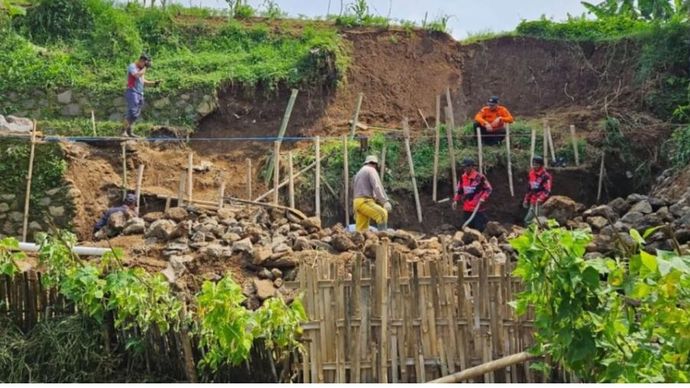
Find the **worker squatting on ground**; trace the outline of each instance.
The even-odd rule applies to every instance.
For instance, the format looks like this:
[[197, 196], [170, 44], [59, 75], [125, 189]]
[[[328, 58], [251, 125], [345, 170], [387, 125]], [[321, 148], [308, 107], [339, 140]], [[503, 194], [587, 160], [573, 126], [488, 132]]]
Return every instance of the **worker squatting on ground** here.
[[504, 140], [506, 133], [505, 124], [515, 122], [507, 108], [498, 104], [499, 98], [495, 96], [489, 98], [487, 105], [480, 110], [475, 116], [474, 128], [476, 134], [476, 129], [479, 128], [482, 136], [482, 143], [488, 145], [496, 145]]
[[378, 230], [387, 230], [388, 215], [392, 208], [392, 206], [385, 192], [380, 178], [378, 172], [378, 157], [371, 155], [366, 157], [363, 167], [359, 171], [355, 176], [353, 180], [353, 203], [356, 231], [363, 232], [369, 229], [370, 219], [377, 223]]
[[126, 197], [121, 206], [115, 207], [110, 208], [105, 211], [99, 220], [95, 225], [93, 229], [93, 233], [94, 235], [106, 226], [111, 215], [112, 215], [118, 212], [121, 212], [127, 216], [134, 214], [136, 206], [136, 199], [135, 195], [131, 194], [127, 194]]
[[524, 220], [526, 225], [529, 225], [535, 218], [539, 216], [539, 209], [542, 204], [546, 202], [550, 195], [552, 187], [552, 177], [550, 173], [545, 170], [543, 157], [537, 156], [533, 158], [533, 167], [529, 173], [529, 188], [523, 201], [523, 207], [529, 210]]
[[457, 210], [457, 204], [461, 199], [463, 208], [465, 222], [476, 212], [468, 226], [479, 231], [483, 231], [488, 221], [485, 212], [483, 204], [487, 201], [492, 191], [492, 186], [484, 175], [477, 171], [475, 161], [470, 159], [464, 159], [463, 164], [464, 172], [458, 184], [457, 190], [452, 203], [453, 210]]
[[152, 64], [151, 58], [146, 54], [142, 54], [136, 62], [130, 64], [127, 69], [127, 86], [125, 94], [125, 99], [127, 103], [127, 110], [124, 122], [124, 128], [121, 137], [138, 137], [132, 133], [132, 127], [135, 121], [140, 117], [144, 102], [144, 85], [151, 85], [158, 86], [161, 81], [150, 81], [145, 79], [145, 74]]

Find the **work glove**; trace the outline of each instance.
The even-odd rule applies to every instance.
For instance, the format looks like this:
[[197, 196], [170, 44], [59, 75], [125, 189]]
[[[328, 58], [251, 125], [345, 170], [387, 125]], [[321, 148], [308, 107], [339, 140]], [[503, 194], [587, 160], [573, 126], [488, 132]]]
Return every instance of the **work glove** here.
[[383, 206], [384, 208], [387, 212], [391, 212], [392, 210], [392, 206], [390, 202], [385, 202]]
[[526, 201], [525, 200], [522, 204], [523, 208], [526, 209], [529, 207], [529, 203]]
[[491, 124], [486, 124], [485, 127], [486, 130], [490, 132], [494, 131], [493, 130], [493, 128]]
[[457, 210], [457, 201], [453, 201], [451, 205], [452, 209], [453, 210]]

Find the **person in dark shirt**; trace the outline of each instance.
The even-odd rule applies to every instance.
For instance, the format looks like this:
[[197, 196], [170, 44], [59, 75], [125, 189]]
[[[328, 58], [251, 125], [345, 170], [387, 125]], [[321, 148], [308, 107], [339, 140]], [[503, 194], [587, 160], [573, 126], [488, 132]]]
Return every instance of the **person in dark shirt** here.
[[136, 197], [132, 194], [127, 194], [125, 200], [121, 206], [109, 208], [109, 209], [105, 211], [99, 220], [95, 225], [93, 231], [94, 234], [101, 230], [106, 226], [111, 215], [118, 212], [121, 212], [125, 214], [128, 214], [133, 212], [136, 206]]

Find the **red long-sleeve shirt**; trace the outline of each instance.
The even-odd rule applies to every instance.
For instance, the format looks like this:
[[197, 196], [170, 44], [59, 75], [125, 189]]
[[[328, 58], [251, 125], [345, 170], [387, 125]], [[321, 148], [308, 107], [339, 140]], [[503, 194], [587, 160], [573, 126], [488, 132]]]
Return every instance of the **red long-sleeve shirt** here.
[[538, 202], [543, 203], [547, 200], [551, 193], [552, 185], [552, 176], [542, 166], [537, 168], [532, 168], [529, 173], [529, 186], [528, 191], [525, 196], [524, 202], [527, 202], [533, 205]]
[[[456, 202], [462, 200], [463, 202], [463, 211], [468, 212], [473, 212], [480, 200], [486, 201], [489, 197], [492, 191], [492, 187], [486, 177], [475, 170], [470, 173], [464, 173], [461, 177], [453, 201]], [[484, 211], [480, 207], [479, 211]]]

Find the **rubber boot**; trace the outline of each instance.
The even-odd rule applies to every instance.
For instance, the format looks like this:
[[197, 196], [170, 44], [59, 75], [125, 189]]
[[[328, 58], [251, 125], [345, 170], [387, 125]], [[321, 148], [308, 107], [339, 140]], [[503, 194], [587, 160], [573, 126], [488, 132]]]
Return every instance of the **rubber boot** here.
[[128, 131], [129, 130], [125, 128], [120, 135], [120, 137], [129, 137]]

